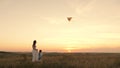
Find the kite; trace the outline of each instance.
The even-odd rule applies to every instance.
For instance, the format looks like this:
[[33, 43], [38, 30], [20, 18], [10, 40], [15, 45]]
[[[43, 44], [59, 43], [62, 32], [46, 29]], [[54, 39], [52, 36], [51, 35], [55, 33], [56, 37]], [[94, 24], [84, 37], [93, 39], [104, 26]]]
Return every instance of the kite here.
[[67, 17], [67, 20], [70, 22], [72, 18], [73, 17]]

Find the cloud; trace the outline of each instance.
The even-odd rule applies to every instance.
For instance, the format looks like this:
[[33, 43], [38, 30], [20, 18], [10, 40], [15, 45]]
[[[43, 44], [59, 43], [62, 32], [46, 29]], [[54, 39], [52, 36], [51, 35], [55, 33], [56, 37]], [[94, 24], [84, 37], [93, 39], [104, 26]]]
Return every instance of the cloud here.
[[87, 4], [81, 7], [80, 8], [78, 4], [78, 7], [75, 8], [76, 13], [79, 15], [84, 15], [82, 14], [86, 15], [84, 14], [92, 10], [93, 6], [93, 5], [96, 1], [97, 0], [93, 0], [91, 1], [87, 3], [85, 3]]
[[69, 0], [68, 3], [70, 7], [74, 10], [77, 15], [85, 15], [85, 13], [91, 11], [94, 6], [94, 2], [95, 4], [96, 0], [76, 0], [72, 1], [74, 0]]
[[94, 46], [89, 46], [91, 47], [88, 46], [84, 48], [78, 48], [73, 50], [73, 52], [104, 52], [108, 53], [106, 52], [115, 53], [119, 53], [120, 51], [120, 46], [118, 45], [119, 46], [113, 45], [109, 44], [111, 45], [107, 45], [97, 46], [98, 45]]
[[116, 0], [78, 0], [72, 1], [74, 0], [69, 0], [68, 3], [71, 8], [75, 11], [76, 16], [80, 16], [78, 17], [84, 16], [82, 17], [96, 18], [96, 17], [99, 18], [116, 18], [117, 16], [117, 19], [120, 15], [119, 11], [120, 13], [120, 4], [118, 4], [120, 1]]
[[59, 18], [55, 17], [42, 17], [43, 20], [47, 21], [47, 23], [54, 24], [65, 24], [65, 23], [67, 20], [68, 19], [64, 17], [64, 18], [57, 17]]
[[120, 49], [119, 51], [120, 47], [110, 47], [112, 48], [108, 47], [100, 47], [98, 48], [94, 48], [88, 49], [84, 49], [82, 50], [81, 48], [81, 51], [94, 52], [114, 52], [112, 53], [116, 52], [114, 53], [119, 52], [120, 52]]

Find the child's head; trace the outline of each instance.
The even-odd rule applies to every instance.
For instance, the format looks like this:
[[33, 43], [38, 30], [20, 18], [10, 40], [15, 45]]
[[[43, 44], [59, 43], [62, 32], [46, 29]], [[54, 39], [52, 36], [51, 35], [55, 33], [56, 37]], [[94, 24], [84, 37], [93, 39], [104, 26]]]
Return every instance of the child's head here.
[[42, 52], [42, 50], [39, 50], [39, 52]]

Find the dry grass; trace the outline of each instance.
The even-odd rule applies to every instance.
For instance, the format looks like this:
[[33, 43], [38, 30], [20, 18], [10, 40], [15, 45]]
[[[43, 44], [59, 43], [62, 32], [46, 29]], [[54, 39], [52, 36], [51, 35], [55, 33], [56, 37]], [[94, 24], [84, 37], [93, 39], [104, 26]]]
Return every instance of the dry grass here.
[[32, 55], [30, 54], [32, 53], [11, 53], [1, 52], [0, 55], [0, 68], [120, 68], [120, 54], [118, 53], [44, 53], [43, 57], [41, 61], [42, 62], [37, 62], [35, 63], [31, 62]]

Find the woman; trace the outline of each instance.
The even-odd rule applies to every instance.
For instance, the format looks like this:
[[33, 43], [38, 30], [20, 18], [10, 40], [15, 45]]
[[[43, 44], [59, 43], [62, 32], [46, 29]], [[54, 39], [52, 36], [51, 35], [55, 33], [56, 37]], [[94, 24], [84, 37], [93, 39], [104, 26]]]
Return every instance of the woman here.
[[34, 62], [38, 61], [38, 49], [36, 49], [36, 43], [37, 43], [35, 39], [33, 42], [32, 49], [33, 47], [32, 54], [32, 62]]

